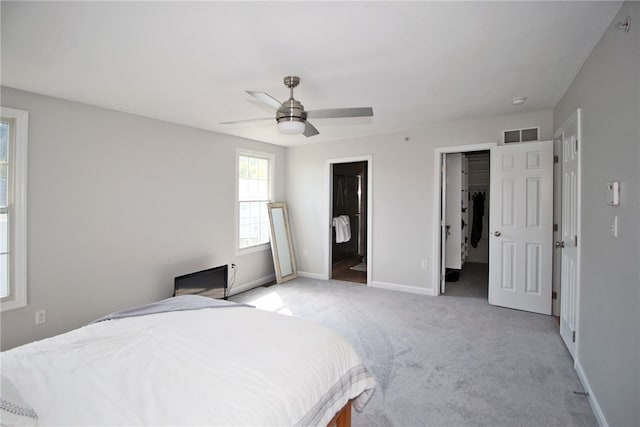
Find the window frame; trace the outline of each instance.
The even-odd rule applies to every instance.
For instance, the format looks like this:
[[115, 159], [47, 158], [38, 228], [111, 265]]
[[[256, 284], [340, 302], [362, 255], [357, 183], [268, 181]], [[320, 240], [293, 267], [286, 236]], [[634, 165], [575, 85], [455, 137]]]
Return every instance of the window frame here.
[[240, 178], [239, 173], [239, 160], [240, 156], [256, 157], [269, 160], [269, 167], [268, 202], [272, 201], [275, 185], [274, 186], [275, 168], [276, 156], [272, 153], [251, 150], [247, 149], [239, 148], [236, 149], [235, 162], [235, 235], [235, 251], [238, 256], [261, 251], [270, 250], [270, 240], [266, 242], [250, 246], [244, 248], [240, 248], [240, 235], [239, 182]]
[[12, 196], [8, 202], [8, 210], [11, 220], [9, 224], [9, 259], [10, 277], [9, 284], [10, 296], [0, 299], [0, 312], [5, 312], [27, 306], [27, 191], [28, 115], [27, 111], [4, 107], [0, 107], [0, 117], [4, 120], [13, 121], [13, 153], [10, 157], [9, 163], [12, 176], [12, 187], [9, 192]]

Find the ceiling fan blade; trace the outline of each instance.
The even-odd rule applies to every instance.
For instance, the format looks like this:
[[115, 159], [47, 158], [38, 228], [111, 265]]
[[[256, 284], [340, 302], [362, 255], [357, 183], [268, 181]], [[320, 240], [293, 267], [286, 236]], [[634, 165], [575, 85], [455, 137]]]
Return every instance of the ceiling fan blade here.
[[349, 108], [327, 109], [307, 111], [307, 117], [315, 119], [318, 118], [337, 118], [360, 117], [369, 117], [373, 116], [373, 109], [370, 107], [356, 107], [354, 108]]
[[307, 121], [305, 123], [305, 130], [303, 133], [304, 136], [309, 137], [319, 134], [319, 131], [311, 124]]
[[259, 92], [246, 90], [246, 92], [265, 104], [277, 110], [283, 107], [282, 103], [277, 100], [271, 96], [263, 92]]
[[270, 120], [274, 120], [274, 117], [271, 117], [267, 118], [261, 118], [249, 119], [233, 121], [221, 122], [218, 124], [233, 124], [247, 122], [261, 121]]

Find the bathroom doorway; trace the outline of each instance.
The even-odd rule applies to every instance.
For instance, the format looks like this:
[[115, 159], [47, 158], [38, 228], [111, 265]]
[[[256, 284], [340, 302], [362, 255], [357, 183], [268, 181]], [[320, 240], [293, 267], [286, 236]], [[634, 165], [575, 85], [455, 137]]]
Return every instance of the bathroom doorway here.
[[331, 227], [330, 260], [331, 258], [330, 275], [331, 279], [367, 284], [369, 273], [368, 251], [369, 169], [369, 162], [364, 160], [355, 161], [337, 162], [331, 164]]

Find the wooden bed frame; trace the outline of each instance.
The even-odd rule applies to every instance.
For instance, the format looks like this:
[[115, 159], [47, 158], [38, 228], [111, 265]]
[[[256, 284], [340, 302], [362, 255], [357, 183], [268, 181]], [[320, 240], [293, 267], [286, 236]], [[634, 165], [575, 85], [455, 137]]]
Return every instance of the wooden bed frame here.
[[351, 427], [351, 400], [349, 400], [341, 410], [336, 413], [332, 420], [328, 423], [328, 427]]

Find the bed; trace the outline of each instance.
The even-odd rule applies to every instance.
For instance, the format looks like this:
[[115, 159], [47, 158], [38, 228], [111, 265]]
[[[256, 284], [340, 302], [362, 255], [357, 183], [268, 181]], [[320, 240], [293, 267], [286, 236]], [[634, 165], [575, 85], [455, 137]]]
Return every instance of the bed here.
[[[160, 302], [115, 313], [76, 330], [9, 350], [1, 353], [3, 414], [26, 422], [36, 422], [41, 425], [213, 425], [324, 426], [337, 421], [349, 424], [351, 406], [361, 411], [375, 389], [375, 382], [348, 341], [333, 330], [306, 320], [265, 311], [241, 304], [190, 295], [171, 298]], [[9, 405], [14, 405], [13, 414], [6, 414]]]

